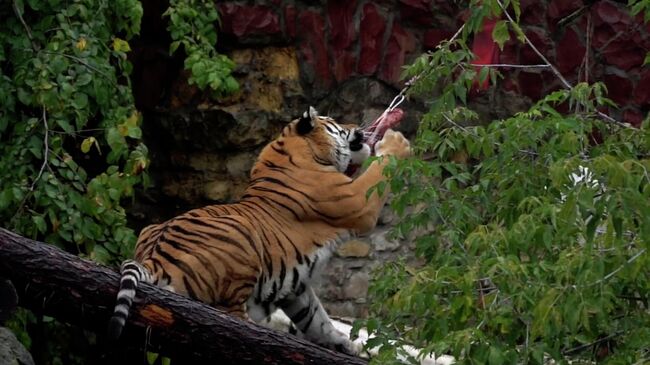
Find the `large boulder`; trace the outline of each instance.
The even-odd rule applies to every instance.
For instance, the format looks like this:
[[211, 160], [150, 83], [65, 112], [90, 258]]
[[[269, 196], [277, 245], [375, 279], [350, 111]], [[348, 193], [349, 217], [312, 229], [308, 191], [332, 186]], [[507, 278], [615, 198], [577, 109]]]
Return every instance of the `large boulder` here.
[[34, 363], [31, 355], [8, 328], [0, 327], [0, 365], [33, 365]]

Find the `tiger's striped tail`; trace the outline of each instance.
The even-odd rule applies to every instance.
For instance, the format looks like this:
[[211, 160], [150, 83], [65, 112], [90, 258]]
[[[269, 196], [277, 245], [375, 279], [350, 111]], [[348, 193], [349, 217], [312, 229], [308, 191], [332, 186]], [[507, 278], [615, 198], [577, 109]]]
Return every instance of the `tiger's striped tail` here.
[[151, 282], [151, 275], [147, 269], [140, 264], [132, 260], [127, 260], [121, 265], [120, 272], [121, 273], [120, 286], [113, 315], [109, 321], [107, 337], [111, 340], [117, 340], [120, 336], [129, 314], [129, 311], [135, 297], [137, 287], [140, 282]]

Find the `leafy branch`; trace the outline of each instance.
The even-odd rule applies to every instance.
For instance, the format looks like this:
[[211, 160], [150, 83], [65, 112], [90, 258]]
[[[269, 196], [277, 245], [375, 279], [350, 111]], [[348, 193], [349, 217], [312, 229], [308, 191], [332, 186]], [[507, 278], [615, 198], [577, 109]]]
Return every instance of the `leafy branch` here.
[[43, 143], [44, 147], [43, 156], [43, 162], [36, 177], [33, 181], [30, 187], [29, 192], [33, 191], [36, 184], [41, 177], [45, 169], [48, 165], [49, 149], [49, 129], [47, 119], [47, 114], [44, 106], [42, 109], [42, 116], [44, 131], [44, 138]]
[[236, 92], [239, 88], [238, 83], [231, 74], [235, 64], [225, 56], [218, 53], [215, 48], [217, 41], [217, 35], [215, 25], [219, 20], [215, 2], [207, 0], [171, 0], [169, 7], [164, 14], [169, 20], [168, 29], [173, 40], [170, 46], [170, 53], [174, 53], [182, 44], [186, 54], [184, 65], [186, 70], [191, 71], [190, 84], [195, 84], [201, 89], [208, 87], [212, 90], [214, 96], [219, 97]]
[[18, 5], [17, 0], [12, 1], [12, 7], [15, 15], [19, 20], [21, 24], [25, 30], [33, 48], [36, 52], [37, 48], [37, 47], [34, 41], [30, 27], [27, 25], [22, 16], [22, 13]]
[[[501, 15], [509, 5], [515, 12], [496, 27], [498, 37], [509, 37], [506, 24], [512, 24], [521, 41], [532, 46], [514, 20], [519, 17], [518, 1], [487, 0], [472, 2], [471, 15], [459, 37], [416, 59], [404, 72], [404, 78], [416, 81], [409, 86], [409, 94], [423, 97], [430, 110], [423, 116], [414, 145], [417, 157], [389, 165], [390, 188], [396, 194], [391, 206], [403, 220], [394, 228], [394, 238], [415, 237], [416, 252], [425, 265], [414, 267], [402, 261], [379, 268], [371, 287], [371, 318], [363, 323], [375, 336], [372, 346], [383, 346], [376, 363], [391, 363], [400, 345], [409, 344], [423, 349], [422, 353], [452, 353], [460, 363], [512, 364], [575, 361], [609, 361], [613, 363], [636, 363], [647, 357], [650, 334], [647, 301], [650, 259], [646, 253], [650, 245], [650, 183], [649, 176], [650, 130], [647, 121], [637, 130], [599, 115], [598, 107], [613, 105], [602, 83], [579, 83], [546, 95], [527, 111], [484, 125], [475, 125], [476, 113], [467, 107], [466, 96], [476, 82], [497, 81], [499, 67], [477, 69], [466, 41], [472, 32], [480, 31], [483, 17]], [[582, 351], [605, 342], [616, 342], [615, 352], [604, 355]], [[555, 109], [566, 102], [572, 112], [563, 114]], [[544, 68], [555, 68], [541, 54]]]

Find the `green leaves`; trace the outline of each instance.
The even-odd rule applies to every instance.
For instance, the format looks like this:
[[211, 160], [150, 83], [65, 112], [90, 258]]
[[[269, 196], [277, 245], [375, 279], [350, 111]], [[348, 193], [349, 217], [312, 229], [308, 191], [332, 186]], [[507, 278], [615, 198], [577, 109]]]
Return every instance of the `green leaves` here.
[[[130, 65], [124, 53], [129, 51], [128, 38], [139, 30], [141, 4], [136, 0], [119, 0], [106, 3], [29, 0], [16, 2], [19, 12], [30, 15], [25, 19], [32, 32], [32, 40], [23, 32], [16, 32], [23, 26], [13, 15], [0, 25], [0, 39], [3, 45], [0, 52], [0, 69], [11, 72], [5, 75], [0, 72], [0, 173], [0, 222], [2, 226], [28, 236], [49, 242], [104, 263], [114, 263], [132, 251], [136, 236], [126, 226], [126, 215], [119, 202], [133, 194], [134, 186], [146, 180], [147, 150], [141, 143], [140, 116], [135, 110], [130, 89], [117, 83], [117, 79], [128, 79]], [[91, 165], [92, 175], [85, 170]]]
[[114, 38], [113, 40], [112, 47], [114, 51], [119, 52], [127, 52], [132, 51], [128, 42], [119, 38]]
[[[454, 121], [463, 109], [445, 113], [454, 123], [426, 115], [415, 146], [418, 151], [434, 151], [438, 158], [430, 161], [401, 160], [391, 171], [400, 186], [410, 186], [396, 195], [391, 205], [404, 217], [396, 232], [420, 232], [416, 241], [418, 253], [429, 262], [425, 268], [414, 270], [399, 265], [394, 273], [383, 271], [372, 287], [372, 311], [385, 320], [380, 326], [395, 327], [398, 333], [416, 343], [447, 343], [461, 362], [496, 363], [539, 362], [545, 355], [562, 362], [563, 352], [598, 339], [601, 334], [618, 333], [628, 320], [639, 321], [646, 310], [623, 298], [630, 291], [648, 291], [650, 257], [641, 248], [650, 245], [645, 235], [650, 221], [650, 181], [646, 173], [650, 161], [637, 158], [650, 152], [645, 142], [649, 132], [645, 129], [634, 134], [614, 130], [602, 121], [547, 111], [537, 114], [531, 111], [503, 121], [494, 121], [487, 127], [462, 126]], [[584, 88], [577, 97], [585, 103], [593, 102], [594, 93]], [[603, 144], [595, 145], [589, 142], [594, 130], [604, 138]], [[550, 95], [547, 99], [553, 101], [571, 97], [570, 93]], [[590, 359], [590, 353], [581, 352], [570, 355], [577, 359]], [[635, 346], [629, 355], [636, 360], [641, 347]], [[520, 347], [524, 338], [528, 338], [528, 348]], [[462, 150], [471, 160], [457, 157]], [[478, 325], [481, 331], [470, 330]]]
[[88, 95], [84, 93], [80, 92], [75, 94], [71, 103], [71, 106], [76, 109], [85, 109], [88, 105]]
[[[414, 237], [416, 251], [425, 264], [415, 269], [402, 262], [378, 268], [371, 289], [369, 328], [385, 348], [372, 363], [391, 363], [401, 342], [425, 349], [450, 352], [462, 363], [509, 364], [515, 363], [580, 362], [642, 363], [647, 357], [647, 345], [650, 341], [650, 322], [647, 315], [650, 272], [650, 158], [650, 129], [646, 123], [640, 130], [621, 129], [597, 118], [598, 107], [613, 105], [603, 84], [577, 84], [573, 89], [551, 92], [525, 112], [482, 126], [473, 125], [477, 115], [465, 106], [465, 94], [478, 81], [498, 75], [485, 69], [478, 73], [468, 64], [472, 57], [461, 38], [452, 45], [443, 42], [437, 51], [419, 57], [404, 73], [404, 78], [421, 75], [412, 89], [413, 94], [426, 95], [430, 110], [423, 116], [413, 147], [419, 157], [398, 161], [387, 170], [395, 196], [390, 205], [403, 220], [394, 229], [395, 237]], [[611, 338], [617, 349], [603, 359], [593, 355], [603, 338]], [[501, 47], [509, 37], [507, 23], [501, 20], [492, 34]], [[570, 105], [570, 113], [559, 113], [555, 108], [561, 104]], [[485, 16], [487, 10], [472, 8], [473, 17]], [[632, 332], [643, 338], [638, 341], [627, 336]], [[472, 27], [477, 19], [470, 19], [465, 27]], [[485, 7], [494, 8], [494, 2], [486, 1]], [[517, 35], [518, 25], [511, 24]]]
[[504, 20], [499, 20], [495, 25], [492, 32], [492, 37], [494, 41], [498, 44], [500, 49], [503, 50], [504, 45], [510, 38], [508, 27], [508, 22]]
[[630, 11], [631, 15], [635, 16], [643, 12], [644, 22], [650, 21], [650, 0], [628, 0], [628, 7], [630, 7]]
[[195, 84], [201, 89], [208, 87], [212, 90], [215, 97], [219, 97], [231, 94], [239, 89], [239, 85], [231, 74], [235, 66], [233, 62], [225, 56], [217, 53], [215, 46], [217, 39], [215, 23], [219, 18], [214, 3], [206, 0], [193, 1], [183, 0], [172, 0], [169, 7], [164, 14], [169, 20], [168, 28], [173, 40], [170, 46], [170, 53], [175, 53], [179, 46], [183, 45], [187, 56], [184, 63], [185, 69], [191, 71], [190, 84]]

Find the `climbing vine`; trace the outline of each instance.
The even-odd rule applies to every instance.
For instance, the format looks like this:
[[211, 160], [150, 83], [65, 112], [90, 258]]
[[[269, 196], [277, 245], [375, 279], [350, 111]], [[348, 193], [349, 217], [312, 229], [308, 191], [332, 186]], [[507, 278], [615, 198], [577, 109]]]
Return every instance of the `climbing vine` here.
[[125, 54], [130, 50], [128, 40], [139, 31], [142, 8], [137, 0], [124, 0], [109, 2], [75, 1], [13, 1], [12, 6], [1, 9], [3, 21], [0, 25], [0, 94], [0, 181], [0, 221], [4, 227], [28, 236], [39, 238], [100, 262], [108, 263], [131, 252], [136, 236], [126, 225], [125, 211], [120, 204], [122, 199], [132, 196], [135, 184], [146, 183], [147, 149], [141, 142], [141, 116], [135, 109], [128, 76], [132, 67]]
[[[139, 33], [143, 9], [139, 0], [98, 1], [94, 0], [11, 0], [0, 8], [0, 93], [0, 226], [26, 236], [57, 245], [66, 250], [101, 263], [114, 265], [131, 256], [137, 235], [128, 227], [124, 203], [133, 198], [135, 188], [149, 184], [146, 172], [149, 163], [147, 147], [142, 143], [142, 115], [136, 110], [129, 76], [133, 68], [126, 55], [131, 51], [130, 40]], [[191, 81], [203, 88], [209, 87], [217, 97], [238, 89], [237, 84], [230, 74], [233, 63], [215, 51], [217, 14], [214, 3], [194, 0], [173, 0], [167, 12], [172, 39], [171, 52], [182, 45], [187, 58], [185, 65], [192, 73]], [[61, 326], [45, 326], [55, 339], [45, 345], [47, 354], [35, 354], [47, 359], [47, 363], [85, 363], [66, 350], [55, 348], [68, 346], [70, 331]], [[34, 316], [22, 311], [14, 320], [12, 326], [24, 343], [30, 344], [25, 328], [35, 322]], [[39, 317], [39, 322], [46, 323], [52, 319]]]
[[[0, 221], [5, 227], [31, 237], [37, 237], [103, 263], [114, 262], [130, 254], [135, 242], [135, 234], [126, 225], [125, 213], [120, 203], [125, 198], [132, 197], [135, 185], [146, 184], [147, 148], [141, 142], [141, 116], [135, 108], [129, 77], [132, 67], [127, 58], [130, 47], [128, 41], [139, 32], [143, 9], [138, 0], [97, 1], [85, 0], [76, 1], [14, 0], [11, 7], [4, 7], [0, 13], [6, 21], [0, 24], [0, 170]], [[239, 88], [231, 73], [233, 62], [215, 51], [217, 12], [213, 2], [193, 0], [173, 0], [166, 14], [172, 39], [170, 52], [182, 45], [186, 55], [185, 67], [191, 71], [190, 81], [202, 88], [208, 87], [219, 97]]]

